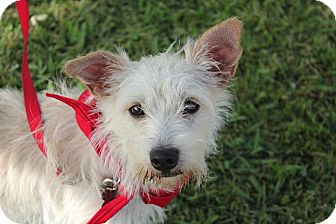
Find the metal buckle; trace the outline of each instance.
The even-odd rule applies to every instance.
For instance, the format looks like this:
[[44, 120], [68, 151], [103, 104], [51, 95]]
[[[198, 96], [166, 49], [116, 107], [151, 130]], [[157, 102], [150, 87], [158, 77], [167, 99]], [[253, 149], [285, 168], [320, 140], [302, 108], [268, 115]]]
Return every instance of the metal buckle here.
[[102, 182], [101, 186], [103, 191], [109, 190], [113, 191], [118, 190], [118, 186], [120, 182], [120, 178], [116, 177], [117, 178], [105, 178]]

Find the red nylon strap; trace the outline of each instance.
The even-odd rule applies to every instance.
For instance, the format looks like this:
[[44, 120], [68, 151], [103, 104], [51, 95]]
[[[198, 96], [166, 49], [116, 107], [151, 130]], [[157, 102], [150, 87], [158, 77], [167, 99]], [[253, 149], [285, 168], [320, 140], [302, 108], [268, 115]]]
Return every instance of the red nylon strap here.
[[[96, 103], [93, 101], [90, 106], [84, 103], [86, 99], [90, 94], [88, 90], [85, 90], [81, 95], [78, 101], [67, 97], [55, 94], [51, 94], [47, 93], [46, 96], [49, 97], [56, 99], [68, 105], [68, 106], [72, 107], [75, 112], [76, 120], [78, 125], [81, 130], [89, 140], [91, 139], [94, 129], [97, 128], [97, 121], [98, 115], [97, 113], [93, 113], [92, 110]], [[95, 150], [98, 156], [100, 156], [102, 151], [101, 147], [94, 145]]]
[[37, 144], [42, 153], [47, 156], [47, 153], [44, 146], [43, 141], [42, 121], [40, 108], [36, 92], [32, 81], [28, 63], [28, 59], [27, 50], [28, 42], [29, 20], [29, 12], [27, 0], [21, 0], [17, 2], [16, 1], [16, 5], [20, 20], [22, 30], [24, 45], [22, 60], [22, 86], [27, 117], [30, 129]]
[[142, 195], [142, 199], [145, 204], [153, 204], [162, 207], [162, 208], [169, 204], [180, 192], [178, 188], [176, 188], [173, 192], [159, 191], [155, 193], [149, 193], [149, 196]]
[[129, 202], [129, 199], [126, 197], [119, 194], [110, 202], [106, 204], [99, 210], [95, 213], [93, 217], [89, 220], [87, 224], [101, 224], [106, 222], [111, 218], [121, 209]]
[[[77, 123], [81, 130], [85, 135], [88, 139], [90, 139], [94, 128], [97, 126], [96, 121], [97, 115], [91, 112], [92, 108], [91, 107], [80, 100], [77, 100], [60, 95], [47, 93], [46, 96], [49, 97], [56, 99], [66, 104], [71, 107], [72, 107], [75, 112]], [[85, 90], [83, 94], [87, 93], [86, 92]], [[98, 151], [97, 154], [99, 155]]]

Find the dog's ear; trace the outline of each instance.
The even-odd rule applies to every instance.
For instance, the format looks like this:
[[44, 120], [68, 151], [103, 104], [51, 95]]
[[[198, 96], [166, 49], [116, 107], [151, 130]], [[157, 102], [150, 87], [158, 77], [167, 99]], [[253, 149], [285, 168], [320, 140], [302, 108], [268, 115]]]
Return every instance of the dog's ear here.
[[186, 59], [198, 63], [204, 64], [204, 57], [212, 63], [205, 63], [209, 71], [217, 77], [218, 77], [221, 84], [225, 84], [233, 77], [237, 68], [239, 60], [242, 54], [242, 48], [240, 45], [240, 38], [242, 30], [242, 22], [235, 18], [231, 18], [220, 23], [211, 28], [201, 35], [200, 39], [197, 39], [195, 43], [186, 50]]
[[64, 71], [67, 76], [72, 77], [76, 77], [91, 90], [92, 93], [96, 95], [103, 95], [107, 94], [105, 90], [109, 87], [109, 78], [120, 70], [125, 61], [119, 56], [107, 51], [96, 51], [79, 58], [67, 61], [64, 66]]

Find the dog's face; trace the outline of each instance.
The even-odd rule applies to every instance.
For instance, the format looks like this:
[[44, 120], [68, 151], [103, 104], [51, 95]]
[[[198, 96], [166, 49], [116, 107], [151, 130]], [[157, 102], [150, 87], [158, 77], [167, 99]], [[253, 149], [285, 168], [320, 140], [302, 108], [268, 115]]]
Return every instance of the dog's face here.
[[130, 61], [126, 54], [122, 52], [115, 54], [103, 51], [94, 52], [80, 58], [69, 61], [65, 66], [65, 73], [70, 76], [77, 76], [91, 91], [97, 100], [97, 108], [101, 113], [101, 125], [95, 134], [95, 138], [99, 139], [106, 138], [110, 140], [109, 151], [105, 156], [112, 155], [111, 168], [114, 163], [121, 164], [121, 174], [124, 184], [127, 182], [142, 188], [148, 187], [172, 188], [186, 184], [192, 178], [196, 179], [198, 183], [207, 175], [206, 157], [215, 151], [215, 135], [222, 122], [222, 118], [229, 106], [229, 95], [225, 88], [228, 81], [234, 75], [242, 51], [240, 45], [241, 22], [236, 19], [230, 19], [217, 25], [206, 32], [196, 42], [188, 41], [182, 52], [174, 53], [166, 52], [158, 55], [144, 58], [137, 62]]

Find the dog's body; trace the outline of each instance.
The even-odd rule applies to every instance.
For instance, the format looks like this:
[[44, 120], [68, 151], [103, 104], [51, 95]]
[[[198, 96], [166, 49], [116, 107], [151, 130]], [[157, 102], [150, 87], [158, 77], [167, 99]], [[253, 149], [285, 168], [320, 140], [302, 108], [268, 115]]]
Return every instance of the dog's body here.
[[[205, 33], [194, 43], [190, 41], [184, 46], [184, 54], [167, 52], [156, 56], [144, 58], [137, 62], [130, 61], [125, 53], [95, 52], [81, 58], [69, 61], [65, 66], [65, 73], [69, 76], [76, 76], [92, 91], [92, 97], [87, 101], [96, 100], [97, 104], [95, 111], [100, 113], [99, 125], [91, 140], [96, 145], [103, 139], [107, 146], [99, 159], [88, 139], [78, 127], [72, 108], [61, 102], [41, 94], [39, 100], [43, 118], [44, 144], [47, 149], [48, 157], [44, 156], [39, 150], [30, 132], [26, 117], [22, 94], [15, 90], [0, 90], [0, 204], [5, 213], [17, 223], [39, 223], [63, 224], [86, 223], [101, 206], [103, 202], [100, 190], [102, 180], [107, 177], [120, 177], [120, 184], [127, 195], [136, 195], [127, 205], [108, 222], [116, 224], [141, 224], [163, 221], [165, 217], [163, 209], [155, 205], [145, 204], [140, 195], [159, 189], [170, 190], [183, 187], [192, 178], [199, 184], [207, 175], [206, 157], [215, 152], [215, 139], [216, 133], [223, 123], [223, 118], [229, 105], [229, 95], [225, 88], [227, 82], [234, 74], [242, 51], [239, 43], [241, 28], [240, 20], [231, 19], [219, 24]], [[79, 92], [62, 87], [61, 94], [77, 99]], [[58, 176], [55, 171], [57, 167], [62, 167], [62, 174]]]

